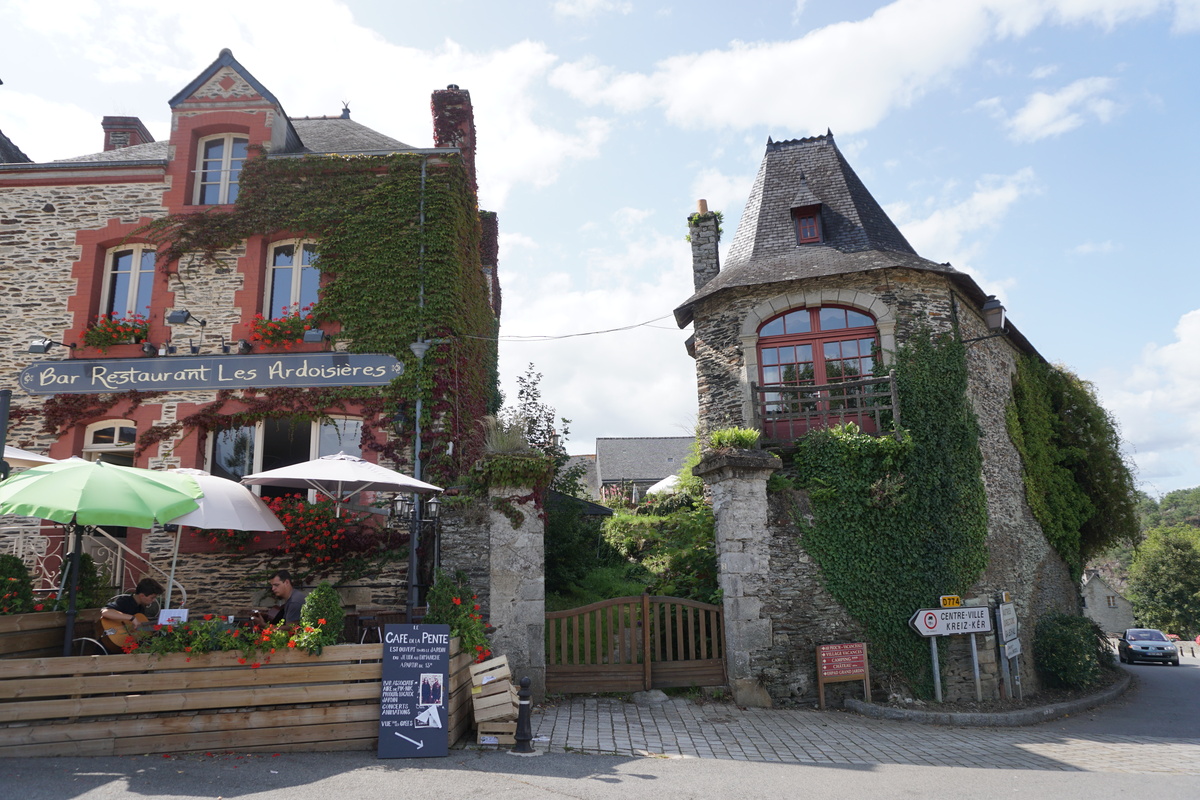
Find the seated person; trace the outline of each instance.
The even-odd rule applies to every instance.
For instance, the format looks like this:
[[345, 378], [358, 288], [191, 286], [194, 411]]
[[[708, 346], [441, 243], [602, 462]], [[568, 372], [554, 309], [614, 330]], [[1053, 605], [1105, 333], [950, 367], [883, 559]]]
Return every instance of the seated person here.
[[100, 619], [96, 623], [96, 633], [106, 651], [113, 652], [124, 647], [140, 624], [149, 627], [151, 621], [149, 617], [158, 613], [157, 599], [164, 591], [162, 585], [150, 578], [143, 578], [134, 589], [129, 592], [113, 597], [101, 611]]
[[132, 591], [112, 597], [101, 611], [102, 619], [131, 622], [136, 620], [138, 614], [148, 618], [152, 615], [157, 616], [157, 598], [165, 592], [161, 584], [150, 578], [143, 578]]
[[253, 622], [258, 625], [285, 623], [300, 623], [301, 612], [307, 593], [293, 586], [292, 578], [287, 570], [279, 570], [271, 575], [269, 582], [269, 588], [272, 594], [282, 601], [281, 605], [267, 611], [255, 611], [252, 617]]

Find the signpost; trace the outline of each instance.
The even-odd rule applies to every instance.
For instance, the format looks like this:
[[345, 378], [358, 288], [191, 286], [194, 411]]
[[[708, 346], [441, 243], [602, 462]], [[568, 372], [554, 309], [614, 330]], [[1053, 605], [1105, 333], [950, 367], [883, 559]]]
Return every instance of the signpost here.
[[1001, 657], [1002, 672], [1007, 688], [1008, 680], [1011, 676], [1012, 685], [1015, 686], [1017, 698], [1021, 699], [1023, 695], [1020, 676], [1020, 665], [1018, 657], [1021, 652], [1018, 621], [1014, 603], [1008, 602], [1009, 594], [1005, 592], [995, 612], [999, 634], [997, 643]]
[[843, 644], [820, 645], [817, 649], [819, 704], [822, 711], [825, 707], [825, 698], [824, 689], [826, 683], [858, 680], [862, 680], [865, 694], [864, 699], [869, 702], [870, 698], [869, 672], [866, 643], [845, 643]]
[[378, 748], [378, 758], [444, 757], [448, 754], [448, 710], [450, 630], [448, 625], [389, 624], [384, 626], [381, 696]]
[[[988, 608], [984, 606], [954, 606], [934, 609], [919, 609], [910, 619], [909, 624], [916, 632], [930, 639], [931, 655], [935, 685], [935, 699], [941, 703], [942, 694], [936, 637], [952, 635], [971, 634], [972, 658], [977, 700], [982, 700], [982, 691], [980, 682], [977, 650], [974, 634], [991, 632], [992, 628], [991, 619]], [[943, 602], [949, 597], [959, 600], [956, 596], [943, 596]]]

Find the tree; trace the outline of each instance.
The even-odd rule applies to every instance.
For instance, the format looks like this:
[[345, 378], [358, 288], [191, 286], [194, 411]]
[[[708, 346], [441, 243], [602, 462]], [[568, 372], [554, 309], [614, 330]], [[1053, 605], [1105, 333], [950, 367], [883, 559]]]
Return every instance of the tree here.
[[1176, 490], [1168, 493], [1155, 503], [1152, 499], [1149, 504], [1144, 504], [1139, 508], [1143, 521], [1143, 528], [1178, 526], [1182, 525], [1200, 528], [1200, 487]]
[[502, 409], [497, 416], [501, 424], [508, 427], [518, 427], [522, 430], [529, 445], [552, 458], [555, 465], [555, 476], [551, 484], [551, 489], [575, 497], [582, 497], [584, 493], [582, 478], [585, 470], [582, 465], [566, 468], [570, 458], [565, 446], [569, 434], [570, 419], [562, 418], [557, 420], [562, 426], [561, 435], [556, 426], [556, 409], [542, 402], [540, 390], [541, 375], [530, 362], [524, 374], [517, 377], [518, 390], [516, 406]]
[[1200, 529], [1184, 526], [1151, 529], [1135, 555], [1129, 577], [1129, 588], [1136, 618], [1144, 625], [1189, 638], [1200, 633]]

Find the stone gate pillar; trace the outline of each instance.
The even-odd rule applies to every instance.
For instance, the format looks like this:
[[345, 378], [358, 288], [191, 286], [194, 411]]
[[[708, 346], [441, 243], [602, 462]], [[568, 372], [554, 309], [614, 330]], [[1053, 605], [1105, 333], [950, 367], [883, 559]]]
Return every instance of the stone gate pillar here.
[[532, 498], [532, 490], [528, 488], [494, 487], [489, 490], [489, 561], [490, 615], [488, 620], [495, 630], [491, 637], [493, 652], [507, 656], [515, 681], [530, 676], [534, 702], [540, 702], [545, 697], [545, 645], [544, 522]]
[[719, 587], [722, 591], [725, 633], [725, 653], [729, 680], [736, 704], [755, 707], [771, 706], [771, 697], [755, 676], [754, 665], [756, 655], [768, 649], [772, 642], [771, 620], [763, 616], [763, 599], [768, 593], [770, 560], [767, 527], [768, 511], [766, 480], [783, 464], [778, 457], [765, 451], [740, 450], [707, 454], [693, 470], [693, 474], [702, 478], [711, 493], [715, 521]]

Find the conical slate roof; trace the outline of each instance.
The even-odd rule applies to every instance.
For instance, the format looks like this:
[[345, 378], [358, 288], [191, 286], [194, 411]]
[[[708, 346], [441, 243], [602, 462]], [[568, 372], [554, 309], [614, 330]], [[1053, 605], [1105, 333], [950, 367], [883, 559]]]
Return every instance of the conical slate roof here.
[[[821, 136], [778, 142], [769, 142], [729, 252], [720, 272], [674, 312], [680, 327], [691, 322], [694, 303], [724, 289], [887, 268], [900, 267], [962, 275], [947, 264], [938, 264], [919, 256], [863, 184], [838, 149], [831, 133]], [[792, 214], [793, 208], [820, 205], [822, 242], [798, 244]]]

